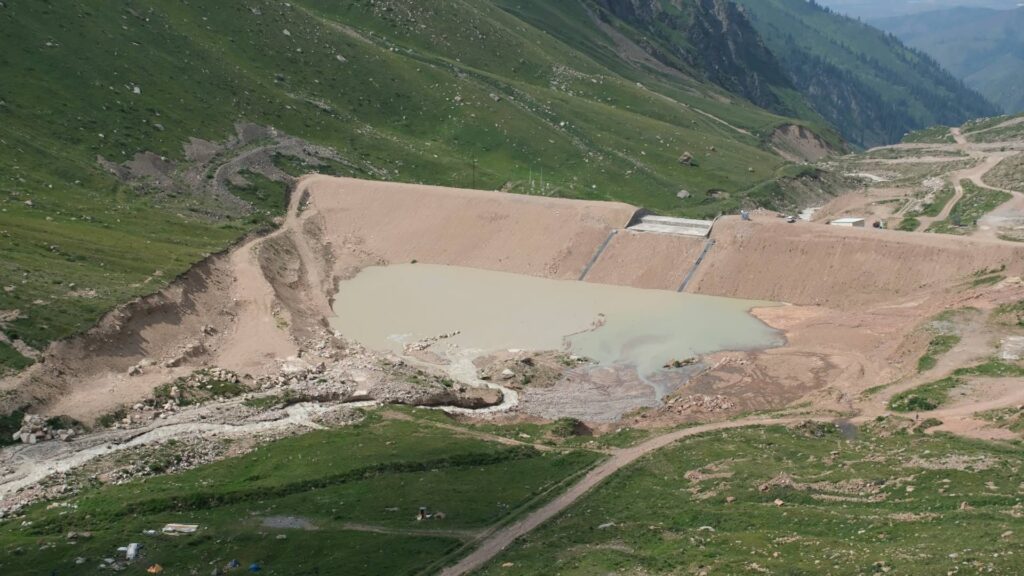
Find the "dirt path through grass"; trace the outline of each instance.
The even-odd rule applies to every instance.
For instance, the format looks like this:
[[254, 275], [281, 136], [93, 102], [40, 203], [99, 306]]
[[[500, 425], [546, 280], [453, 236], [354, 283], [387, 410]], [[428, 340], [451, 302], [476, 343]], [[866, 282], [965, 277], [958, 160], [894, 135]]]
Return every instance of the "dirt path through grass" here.
[[739, 420], [712, 423], [679, 430], [656, 437], [635, 446], [614, 451], [612, 456], [592, 470], [579, 481], [549, 503], [513, 524], [489, 533], [473, 552], [454, 565], [447, 568], [441, 572], [442, 576], [460, 576], [479, 569], [519, 538], [531, 532], [566, 509], [610, 476], [644, 456], [682, 439], [709, 432], [752, 426], [760, 426], [796, 423], [806, 418], [779, 418], [771, 419], [752, 417]]

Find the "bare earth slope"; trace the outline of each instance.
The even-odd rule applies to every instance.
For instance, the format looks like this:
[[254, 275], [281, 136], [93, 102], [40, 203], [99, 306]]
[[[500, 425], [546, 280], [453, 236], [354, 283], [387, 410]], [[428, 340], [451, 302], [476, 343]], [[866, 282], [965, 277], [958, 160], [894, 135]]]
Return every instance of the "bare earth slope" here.
[[652, 289], [677, 290], [704, 247], [704, 239], [650, 233], [622, 231], [613, 238], [586, 278], [588, 282], [622, 285]]
[[717, 242], [693, 280], [692, 291], [706, 294], [852, 309], [879, 303], [892, 303], [907, 299], [921, 299], [965, 280], [974, 272], [1012, 261], [1015, 274], [1020, 272], [1024, 248], [1010, 243], [971, 241], [945, 235], [888, 232], [828, 226], [789, 225], [774, 218], [745, 223], [736, 218], [724, 218], [717, 225], [713, 236]]
[[638, 209], [622, 203], [582, 201], [417, 185], [407, 185], [325, 177], [307, 178], [303, 189], [310, 194], [316, 215], [325, 222], [325, 239], [342, 259], [362, 260], [368, 253], [389, 263], [403, 263], [415, 260], [426, 263], [466, 266], [560, 279], [576, 279], [586, 264], [613, 229], [624, 227]]

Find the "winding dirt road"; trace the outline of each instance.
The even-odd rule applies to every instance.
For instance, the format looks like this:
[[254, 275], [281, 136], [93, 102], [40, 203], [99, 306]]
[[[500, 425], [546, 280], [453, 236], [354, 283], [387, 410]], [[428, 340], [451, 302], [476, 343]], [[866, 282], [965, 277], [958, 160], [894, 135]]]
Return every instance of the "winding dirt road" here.
[[[955, 193], [952, 199], [945, 205], [940, 213], [934, 217], [919, 216], [920, 225], [917, 230], [924, 231], [933, 224], [948, 219], [953, 210], [966, 194], [961, 181], [967, 180], [982, 188], [1010, 193], [1015, 198], [1000, 207], [997, 211], [1006, 208], [1010, 209], [1016, 208], [1018, 204], [1024, 204], [1024, 195], [1018, 192], [997, 188], [990, 186], [983, 181], [984, 176], [1014, 152], [999, 152], [981, 149], [971, 144], [963, 134], [960, 128], [951, 128], [950, 133], [956, 142], [955, 149], [965, 152], [972, 158], [979, 160], [977, 164], [969, 168], [951, 173], [948, 177], [954, 187]], [[998, 238], [997, 226], [985, 225], [984, 217], [979, 223], [979, 230], [973, 235], [981, 237]]]
[[781, 425], [793, 424], [807, 418], [748, 418], [739, 420], [719, 422], [696, 426], [658, 436], [636, 446], [616, 450], [611, 457], [592, 470], [579, 481], [552, 501], [513, 524], [488, 533], [476, 549], [456, 564], [441, 571], [442, 576], [460, 576], [481, 568], [517, 539], [531, 532], [569, 507], [610, 476], [646, 455], [683, 439], [709, 432], [752, 426]]

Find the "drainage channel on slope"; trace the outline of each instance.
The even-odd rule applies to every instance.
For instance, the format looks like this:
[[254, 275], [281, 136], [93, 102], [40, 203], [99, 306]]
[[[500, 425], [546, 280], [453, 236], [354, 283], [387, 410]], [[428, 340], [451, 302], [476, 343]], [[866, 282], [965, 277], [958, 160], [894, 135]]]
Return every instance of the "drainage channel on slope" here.
[[715, 245], [715, 240], [709, 238], [706, 241], [702, 251], [685, 277], [677, 291], [681, 293], [685, 291], [689, 284], [691, 282], [699, 267], [706, 257], [711, 248]]
[[612, 240], [618, 232], [618, 230], [612, 230], [584, 268], [579, 277], [579, 281], [583, 281], [597, 262]]

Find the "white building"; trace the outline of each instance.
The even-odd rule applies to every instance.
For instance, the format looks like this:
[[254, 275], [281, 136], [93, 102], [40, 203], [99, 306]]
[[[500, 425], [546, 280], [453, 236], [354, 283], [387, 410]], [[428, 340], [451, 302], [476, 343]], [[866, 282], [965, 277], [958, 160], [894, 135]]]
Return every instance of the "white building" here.
[[842, 218], [830, 221], [830, 225], [836, 226], [853, 227], [865, 227], [865, 218], [847, 217], [846, 218]]

